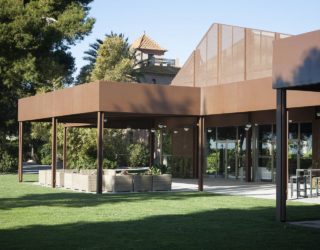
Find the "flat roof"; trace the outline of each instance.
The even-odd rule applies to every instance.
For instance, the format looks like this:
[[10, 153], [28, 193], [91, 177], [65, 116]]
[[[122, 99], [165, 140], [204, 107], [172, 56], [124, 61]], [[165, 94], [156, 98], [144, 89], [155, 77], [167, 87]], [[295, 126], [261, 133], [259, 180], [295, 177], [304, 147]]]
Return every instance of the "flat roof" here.
[[76, 86], [20, 99], [18, 102], [18, 121], [48, 121], [53, 117], [60, 118], [59, 120], [66, 122], [81, 122], [88, 121], [93, 118], [96, 119], [96, 112], [106, 112], [108, 116], [118, 117], [125, 116], [139, 117], [152, 116], [198, 116], [200, 113], [200, 88], [132, 83], [124, 83], [100, 81]]
[[305, 90], [313, 90], [320, 89], [320, 30], [310, 32], [276, 41], [274, 43], [273, 68], [273, 88], [281, 88]]

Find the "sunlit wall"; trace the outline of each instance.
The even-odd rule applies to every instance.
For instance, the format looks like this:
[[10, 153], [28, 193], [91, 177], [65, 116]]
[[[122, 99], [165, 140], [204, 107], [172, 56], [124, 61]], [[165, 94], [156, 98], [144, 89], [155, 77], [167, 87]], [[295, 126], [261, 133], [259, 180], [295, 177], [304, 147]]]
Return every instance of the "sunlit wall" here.
[[237, 82], [268, 77], [272, 77], [273, 40], [288, 37], [287, 35], [277, 33], [251, 29], [234, 26], [219, 24], [213, 24], [207, 32], [175, 78], [174, 78], [171, 85], [190, 86], [205, 86]]

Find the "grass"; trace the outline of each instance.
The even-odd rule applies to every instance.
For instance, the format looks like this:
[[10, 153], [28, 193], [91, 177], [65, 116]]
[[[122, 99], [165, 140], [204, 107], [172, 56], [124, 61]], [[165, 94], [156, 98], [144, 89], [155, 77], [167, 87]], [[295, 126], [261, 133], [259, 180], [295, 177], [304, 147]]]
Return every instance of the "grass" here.
[[[34, 185], [37, 175], [25, 175], [25, 183], [17, 183], [17, 175], [0, 175], [0, 249], [152, 249], [302, 249], [318, 249], [320, 243], [319, 230], [310, 228], [304, 228], [275, 222], [275, 201], [234, 196], [228, 196], [194, 192], [176, 193], [105, 194], [101, 195], [80, 193], [57, 189], [46, 188]], [[303, 220], [320, 218], [319, 206], [290, 202], [288, 208], [288, 214], [289, 220]]]

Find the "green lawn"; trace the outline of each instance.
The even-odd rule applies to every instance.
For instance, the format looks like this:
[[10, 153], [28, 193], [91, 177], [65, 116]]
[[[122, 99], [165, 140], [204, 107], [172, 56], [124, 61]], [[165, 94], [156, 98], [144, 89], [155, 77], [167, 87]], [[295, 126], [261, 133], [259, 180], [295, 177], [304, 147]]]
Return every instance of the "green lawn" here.
[[[17, 183], [17, 175], [0, 175], [0, 249], [155, 249], [302, 249], [320, 249], [320, 230], [297, 227], [275, 222], [275, 201], [234, 196], [226, 196], [203, 193], [154, 193], [102, 195], [87, 194], [42, 187], [33, 184], [37, 176], [31, 175], [25, 175], [25, 183]], [[299, 220], [320, 218], [320, 206], [297, 203], [291, 202], [288, 208], [289, 220]]]

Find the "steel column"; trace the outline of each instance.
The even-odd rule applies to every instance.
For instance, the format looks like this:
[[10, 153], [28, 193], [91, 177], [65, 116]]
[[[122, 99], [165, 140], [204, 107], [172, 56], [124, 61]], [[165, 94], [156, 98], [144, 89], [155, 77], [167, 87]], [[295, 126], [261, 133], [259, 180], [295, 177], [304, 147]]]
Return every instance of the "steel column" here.
[[63, 169], [67, 169], [67, 127], [64, 127], [63, 140]]
[[198, 173], [198, 191], [203, 191], [203, 174], [204, 156], [204, 117], [202, 116], [198, 118], [198, 131], [197, 136], [198, 134], [198, 167], [197, 165]]
[[23, 122], [19, 122], [19, 152], [18, 161], [19, 159], [18, 168], [18, 178], [19, 182], [22, 182], [23, 180]]
[[57, 120], [54, 116], [52, 119], [52, 149], [51, 147], [52, 153], [52, 159], [51, 176], [52, 180], [51, 181], [52, 188], [55, 188], [56, 184], [56, 158], [57, 140]]
[[153, 166], [154, 164], [154, 155], [155, 134], [150, 131], [152, 130], [149, 130], [149, 167]]
[[277, 150], [276, 154], [277, 158], [276, 173], [276, 215], [277, 221], [286, 222], [286, 209], [287, 187], [287, 143], [288, 145], [287, 138], [287, 121], [288, 123], [286, 108], [286, 90], [282, 89], [277, 89], [277, 99], [276, 122], [276, 140]]
[[102, 192], [102, 188], [103, 168], [103, 140], [104, 120], [104, 112], [98, 112], [97, 115], [97, 187], [96, 192], [97, 194], [101, 194]]

